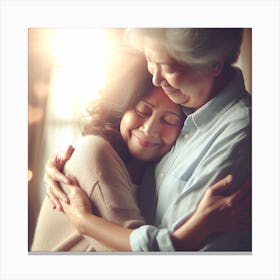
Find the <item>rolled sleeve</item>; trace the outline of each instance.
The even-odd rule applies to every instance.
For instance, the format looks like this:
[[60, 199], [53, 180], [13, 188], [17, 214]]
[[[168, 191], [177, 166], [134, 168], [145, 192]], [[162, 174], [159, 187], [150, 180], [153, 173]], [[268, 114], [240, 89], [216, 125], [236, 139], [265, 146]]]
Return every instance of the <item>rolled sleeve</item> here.
[[146, 225], [145, 225], [133, 230], [133, 231], [130, 236], [130, 242], [132, 250], [132, 251], [136, 252], [143, 251], [143, 252], [148, 251], [175, 251], [173, 244], [171, 240], [171, 231], [166, 228], [160, 229], [154, 226]]

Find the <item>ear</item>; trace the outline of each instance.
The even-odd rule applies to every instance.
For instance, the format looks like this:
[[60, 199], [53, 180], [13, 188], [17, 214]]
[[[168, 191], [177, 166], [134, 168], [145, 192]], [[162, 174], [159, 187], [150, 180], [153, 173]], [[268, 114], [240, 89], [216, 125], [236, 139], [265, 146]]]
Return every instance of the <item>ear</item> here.
[[224, 66], [224, 60], [219, 60], [221, 61], [215, 62], [212, 64], [211, 73], [213, 77], [218, 77], [222, 71]]

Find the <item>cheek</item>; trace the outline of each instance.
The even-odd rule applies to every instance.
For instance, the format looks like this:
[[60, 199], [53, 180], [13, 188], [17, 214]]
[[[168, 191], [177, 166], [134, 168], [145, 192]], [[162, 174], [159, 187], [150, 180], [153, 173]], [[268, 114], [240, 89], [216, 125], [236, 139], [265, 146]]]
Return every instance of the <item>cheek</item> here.
[[168, 83], [172, 86], [176, 88], [178, 88], [183, 84], [186, 77], [181, 73], [176, 73], [172, 74], [165, 74], [164, 77]]
[[132, 112], [129, 112], [124, 115], [120, 124], [120, 132], [124, 140], [127, 142], [130, 136], [130, 132], [134, 129], [137, 129], [140, 125], [139, 119], [136, 114]]
[[176, 127], [169, 127], [165, 129], [164, 130], [162, 133], [162, 139], [167, 149], [171, 148], [171, 147], [175, 142], [179, 134], [181, 129]]

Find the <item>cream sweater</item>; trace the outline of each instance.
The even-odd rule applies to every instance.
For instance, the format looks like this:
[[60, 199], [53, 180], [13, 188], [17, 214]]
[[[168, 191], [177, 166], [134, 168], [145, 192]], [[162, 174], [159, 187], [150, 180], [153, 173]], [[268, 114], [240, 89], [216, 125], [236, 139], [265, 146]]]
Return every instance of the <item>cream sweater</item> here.
[[[134, 193], [130, 177], [124, 164], [118, 155], [109, 143], [101, 137], [92, 135], [84, 136], [79, 141], [71, 158], [67, 163], [64, 171], [74, 176], [77, 180], [81, 188], [86, 192], [89, 197], [93, 207], [93, 212], [97, 215], [128, 228], [135, 228], [144, 224], [144, 219], [141, 215], [134, 197]], [[31, 251], [112, 251], [90, 237], [79, 234], [73, 226], [68, 221], [63, 213], [53, 210], [50, 205], [47, 198], [45, 198], [42, 205], [38, 219], [33, 241]]]

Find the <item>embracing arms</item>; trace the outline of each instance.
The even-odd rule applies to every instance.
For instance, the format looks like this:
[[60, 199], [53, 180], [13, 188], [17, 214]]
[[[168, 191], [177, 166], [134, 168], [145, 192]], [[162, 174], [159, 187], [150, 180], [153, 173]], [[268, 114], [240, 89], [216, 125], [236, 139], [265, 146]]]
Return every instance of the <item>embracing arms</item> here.
[[[130, 236], [133, 230], [118, 225], [92, 214], [92, 210], [87, 196], [82, 189], [78, 187], [74, 178], [69, 179], [57, 170], [62, 168], [74, 149], [69, 147], [65, 154], [60, 157], [55, 155], [50, 158], [47, 165], [45, 181], [49, 198], [54, 208], [64, 211], [69, 220], [82, 234], [89, 235], [105, 245], [119, 251], [131, 251]], [[199, 246], [210, 234], [214, 232], [246, 229], [248, 227], [241, 222], [248, 218], [248, 213], [244, 209], [249, 203], [250, 196], [245, 196], [249, 188], [250, 184], [246, 184], [237, 192], [229, 196], [225, 196], [220, 193], [229, 186], [232, 180], [230, 175], [208, 189], [199, 204], [197, 209], [189, 219], [173, 232], [169, 234], [176, 250], [197, 250]], [[70, 185], [63, 185], [69, 189], [68, 195], [62, 192], [59, 186], [54, 180], [67, 183]], [[227, 223], [228, 219], [231, 219], [231, 223]]]
[[[232, 181], [232, 176], [227, 176], [216, 184], [210, 187], [206, 192], [193, 215], [183, 224], [171, 234], [171, 238], [176, 251], [184, 251], [197, 250], [203, 241], [212, 233], [221, 231], [242, 230], [248, 229], [248, 225], [241, 223], [248, 218], [249, 213], [245, 209], [250, 201], [246, 194], [250, 187], [250, 182], [245, 183], [237, 192], [229, 196], [224, 196], [220, 194]], [[92, 214], [90, 204], [87, 196], [77, 184], [73, 177], [71, 185], [67, 185], [70, 191], [68, 194], [70, 202], [70, 204], [62, 202], [63, 211], [67, 216], [70, 221], [80, 233], [90, 236], [107, 246], [119, 251], [131, 251], [130, 240], [130, 235], [133, 229], [125, 228]], [[226, 223], [230, 217], [232, 223]]]

